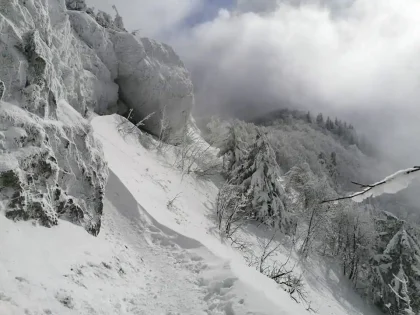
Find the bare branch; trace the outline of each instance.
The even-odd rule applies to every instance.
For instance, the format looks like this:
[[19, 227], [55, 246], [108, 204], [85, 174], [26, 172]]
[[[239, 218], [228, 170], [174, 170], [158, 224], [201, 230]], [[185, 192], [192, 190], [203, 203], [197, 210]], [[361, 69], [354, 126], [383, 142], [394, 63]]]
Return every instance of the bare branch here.
[[[366, 189], [362, 190], [364, 191], [357, 192], [351, 195], [334, 199], [321, 201], [320, 204], [326, 203], [333, 202], [341, 200], [350, 199], [354, 199], [355, 197], [362, 196], [362, 198], [358, 201], [363, 200], [368, 197], [374, 194], [366, 194], [373, 189], [379, 186], [391, 183], [399, 180], [400, 178], [420, 171], [420, 166], [414, 166], [414, 167], [404, 170], [399, 171], [394, 174], [389, 176], [383, 180], [374, 184], [369, 185], [361, 184], [356, 182], [352, 182], [352, 183]], [[402, 189], [400, 187], [397, 191]], [[410, 181], [413, 178], [409, 178]], [[404, 180], [407, 181], [406, 177]], [[404, 188], [407, 186], [403, 187]]]

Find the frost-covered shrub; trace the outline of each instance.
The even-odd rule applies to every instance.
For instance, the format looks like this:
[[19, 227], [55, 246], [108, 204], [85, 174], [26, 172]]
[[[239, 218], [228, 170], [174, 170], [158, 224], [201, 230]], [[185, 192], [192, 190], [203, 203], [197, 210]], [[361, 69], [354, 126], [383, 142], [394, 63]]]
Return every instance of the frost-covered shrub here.
[[85, 11], [87, 10], [87, 6], [85, 2], [85, 0], [66, 0], [66, 6], [68, 10]]
[[113, 26], [113, 20], [111, 16], [107, 13], [103, 11], [99, 11], [96, 15], [96, 20], [98, 24], [105, 28], [112, 28]]
[[4, 82], [0, 80], [0, 101], [1, 101], [5, 92], [5, 86]]

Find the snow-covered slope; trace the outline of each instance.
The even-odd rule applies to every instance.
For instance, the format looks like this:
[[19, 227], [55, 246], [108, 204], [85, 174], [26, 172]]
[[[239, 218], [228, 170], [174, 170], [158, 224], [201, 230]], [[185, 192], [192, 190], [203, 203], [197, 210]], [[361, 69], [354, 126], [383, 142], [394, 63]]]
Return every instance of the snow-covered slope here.
[[[307, 313], [304, 306], [296, 303], [272, 281], [246, 266], [240, 254], [219, 241], [212, 218], [213, 204], [217, 191], [213, 183], [182, 174], [171, 166], [169, 161], [152, 150], [144, 149], [137, 134], [123, 135], [116, 128], [121, 122], [118, 116], [95, 117], [92, 123], [96, 134], [103, 144], [105, 155], [110, 167], [110, 174], [105, 195], [102, 231], [96, 239], [80, 228], [65, 221], [50, 229], [39, 228], [30, 222], [13, 223], [0, 214], [0, 314], [83, 314], [178, 314], [187, 315], [208, 314], [241, 315], [249, 314], [286, 315]], [[330, 268], [313, 265], [310, 273], [307, 277], [313, 307], [320, 314], [374, 314], [370, 310], [356, 308], [356, 304], [363, 305]], [[247, 235], [249, 243], [255, 242], [254, 235]], [[173, 204], [167, 203], [178, 195]]]

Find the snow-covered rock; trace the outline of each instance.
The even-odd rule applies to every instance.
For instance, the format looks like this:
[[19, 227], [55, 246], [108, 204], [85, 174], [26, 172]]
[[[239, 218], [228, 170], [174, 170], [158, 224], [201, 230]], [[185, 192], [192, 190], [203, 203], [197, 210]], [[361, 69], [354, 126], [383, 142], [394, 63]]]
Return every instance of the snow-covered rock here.
[[[188, 72], [180, 59], [171, 47], [147, 38], [138, 38], [128, 32], [116, 32], [111, 29], [102, 27], [85, 12], [71, 11], [69, 15], [73, 28], [78, 35], [96, 54], [100, 61], [91, 60], [96, 57], [87, 57], [85, 68], [91, 70], [102, 83], [109, 77], [105, 70], [101, 70], [99, 64], [101, 60], [111, 74], [111, 86], [114, 82], [118, 85], [120, 100], [133, 110], [133, 119], [137, 122], [150, 114], [154, 113], [145, 123], [145, 129], [157, 136], [161, 136], [167, 140], [174, 140], [186, 124], [194, 103], [193, 86]], [[94, 69], [89, 68], [92, 63], [98, 65]], [[104, 93], [110, 89], [104, 87]]]
[[[170, 47], [147, 39], [139, 39], [123, 30], [122, 20], [118, 13], [114, 21], [104, 14], [95, 14], [87, 9], [83, 0], [0, 0], [0, 199], [10, 219], [38, 219], [41, 224], [48, 226], [57, 224], [57, 218], [64, 218], [84, 226], [92, 235], [99, 232], [102, 208], [102, 195], [107, 176], [107, 170], [102, 158], [102, 149], [93, 137], [88, 122], [83, 117], [90, 111], [101, 113], [117, 112], [122, 113], [130, 107], [134, 109], [134, 119], [140, 120], [151, 112], [155, 113], [147, 123], [145, 128], [156, 135], [161, 135], [161, 122], [164, 117], [165, 135], [174, 135], [184, 127], [193, 104], [193, 89], [189, 75], [180, 60]], [[104, 18], [108, 24], [100, 25]]]
[[54, 106], [44, 100], [52, 99], [64, 99], [83, 115], [88, 108], [99, 113], [118, 111], [118, 96], [122, 102], [134, 109], [134, 119], [140, 120], [152, 112], [152, 118], [146, 122], [145, 128], [152, 133], [160, 136], [162, 132], [161, 127], [164, 119], [165, 135], [173, 135], [184, 127], [194, 102], [192, 81], [188, 72], [179, 58], [169, 46], [144, 38], [140, 39], [120, 29], [123, 25], [121, 18], [118, 14], [113, 22], [105, 13], [87, 14], [83, 0], [53, 0], [13, 1], [0, 0], [0, 49], [2, 53], [0, 57], [0, 79], [5, 83], [6, 93], [3, 99], [27, 105], [33, 111], [48, 117], [49, 107]]
[[35, 219], [42, 225], [49, 227], [58, 224], [58, 219], [61, 218], [82, 226], [93, 235], [97, 235], [100, 229], [103, 204], [102, 202], [108, 171], [102, 152], [102, 147], [93, 136], [90, 126], [85, 119], [68, 104], [64, 100], [57, 103], [57, 120], [43, 119], [16, 106], [5, 102], [0, 103], [0, 201], [5, 209], [5, 215], [9, 218], [15, 220], [22, 220]]
[[117, 33], [112, 36], [119, 62], [118, 77], [116, 81], [120, 88], [120, 97], [129, 107], [134, 109], [134, 120], [139, 121], [146, 115], [154, 113], [152, 117], [145, 122], [146, 129], [152, 133], [167, 139], [175, 139], [178, 131], [182, 130], [186, 124], [194, 103], [193, 86], [188, 73], [183, 64], [171, 47], [146, 38], [137, 39], [133, 35], [126, 33]]

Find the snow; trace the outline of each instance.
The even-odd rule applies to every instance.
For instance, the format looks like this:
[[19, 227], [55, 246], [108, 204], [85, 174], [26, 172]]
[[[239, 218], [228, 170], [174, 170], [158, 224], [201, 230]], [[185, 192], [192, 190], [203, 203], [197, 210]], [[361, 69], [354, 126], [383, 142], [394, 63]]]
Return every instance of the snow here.
[[[121, 121], [117, 115], [94, 118], [92, 122], [95, 133], [102, 143], [110, 171], [105, 197], [103, 222], [101, 232], [97, 238], [91, 236], [82, 228], [60, 220], [59, 225], [47, 230], [31, 222], [13, 222], [0, 215], [0, 315], [29, 314], [33, 315], [50, 314], [90, 314], [235, 315], [277, 315], [306, 314], [305, 306], [294, 302], [276, 283], [247, 266], [241, 254], [228, 245], [221, 243], [212, 218], [213, 204], [218, 189], [212, 182], [183, 174], [171, 165], [171, 148], [163, 155], [142, 146], [139, 141], [139, 134], [121, 135], [116, 127]], [[303, 268], [313, 307], [322, 315], [375, 314], [370, 309], [366, 308], [332, 266], [314, 262]], [[257, 230], [243, 234], [253, 246], [257, 244]], [[170, 206], [167, 202], [179, 195]]]

